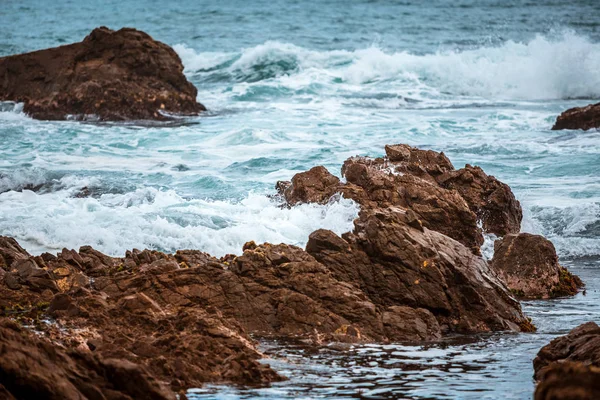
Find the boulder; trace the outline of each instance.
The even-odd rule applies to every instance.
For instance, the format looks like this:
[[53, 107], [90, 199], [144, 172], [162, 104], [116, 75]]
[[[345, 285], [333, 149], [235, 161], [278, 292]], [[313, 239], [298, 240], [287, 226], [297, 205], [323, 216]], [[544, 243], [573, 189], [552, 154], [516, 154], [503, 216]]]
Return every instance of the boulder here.
[[141, 398], [153, 400], [174, 400], [175, 396], [141, 366], [122, 359], [106, 359], [93, 353], [72, 349], [65, 350], [46, 341], [27, 331], [5, 318], [0, 318], [0, 396], [9, 399], [62, 399], [69, 400], [94, 399], [117, 400], [135, 398]]
[[572, 129], [572, 130], [576, 129], [587, 130], [595, 128], [600, 128], [600, 103], [597, 103], [588, 105], [589, 106], [571, 108], [565, 111], [558, 116], [552, 130]]
[[600, 327], [594, 322], [589, 322], [579, 326], [572, 330], [566, 335], [554, 339], [540, 350], [533, 362], [536, 379], [540, 379], [544, 370], [555, 363], [573, 362], [595, 367], [600, 368]]
[[535, 393], [535, 400], [590, 400], [600, 398], [600, 328], [595, 322], [589, 322], [572, 330], [569, 334], [555, 339], [541, 349], [533, 362], [535, 373], [535, 377], [538, 382]]
[[579, 278], [571, 273], [564, 267], [560, 265], [554, 246], [550, 241], [541, 236], [527, 233], [507, 235], [494, 242], [494, 256], [491, 262], [491, 266], [514, 294], [521, 298], [536, 299], [544, 299], [565, 296], [574, 295], [583, 284]]
[[172, 48], [151, 38], [148, 34], [131, 28], [123, 28], [115, 32], [103, 26], [95, 29], [81, 42], [54, 48], [0, 58], [0, 101], [24, 102], [24, 112], [37, 119], [49, 120], [78, 119], [105, 120], [166, 120], [171, 115], [196, 115], [206, 109], [196, 101], [197, 90], [184, 76], [181, 60]]

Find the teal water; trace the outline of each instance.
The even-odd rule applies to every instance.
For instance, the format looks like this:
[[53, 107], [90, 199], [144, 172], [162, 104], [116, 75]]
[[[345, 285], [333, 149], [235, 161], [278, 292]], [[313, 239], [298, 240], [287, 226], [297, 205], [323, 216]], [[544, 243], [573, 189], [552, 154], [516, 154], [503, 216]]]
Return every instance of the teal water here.
[[[176, 124], [98, 124], [32, 121], [11, 104], [0, 106], [0, 234], [13, 236], [32, 253], [89, 245], [115, 256], [135, 247], [172, 251], [182, 248], [198, 248], [218, 256], [241, 251], [242, 244], [249, 240], [304, 244], [310, 232], [322, 226], [341, 233], [350, 229], [358, 207], [347, 199], [324, 206], [305, 205], [284, 210], [271, 200], [275, 182], [321, 163], [338, 176], [342, 161], [355, 154], [380, 156], [386, 143], [404, 143], [446, 152], [456, 166], [475, 163], [511, 186], [524, 209], [523, 231], [544, 234], [554, 242], [562, 260], [588, 279], [588, 294], [575, 299], [527, 304], [526, 309], [540, 327], [540, 334], [473, 338], [471, 342], [436, 346], [446, 366], [431, 365], [424, 379], [407, 379], [405, 361], [371, 364], [362, 352], [304, 356], [308, 350], [263, 344], [277, 367], [293, 379], [268, 390], [240, 392], [232, 388], [213, 388], [198, 397], [330, 397], [342, 381], [347, 396], [371, 396], [419, 398], [527, 398], [533, 389], [530, 358], [550, 338], [599, 315], [597, 268], [600, 261], [600, 131], [550, 131], [553, 121], [566, 108], [600, 101], [600, 3], [596, 1], [436, 1], [428, 2], [344, 1], [169, 2], [25, 0], [18, 2], [0, 1], [0, 56], [79, 41], [96, 26], [134, 26], [173, 46], [182, 58], [188, 78], [198, 87], [198, 99], [210, 109], [206, 115]], [[482, 368], [455, 370], [446, 365], [486, 353]], [[427, 359], [429, 349], [414, 349], [414, 360]], [[358, 363], [356, 375], [347, 375], [345, 365]], [[85, 187], [92, 197], [75, 197]], [[283, 353], [297, 357], [291, 365]]]

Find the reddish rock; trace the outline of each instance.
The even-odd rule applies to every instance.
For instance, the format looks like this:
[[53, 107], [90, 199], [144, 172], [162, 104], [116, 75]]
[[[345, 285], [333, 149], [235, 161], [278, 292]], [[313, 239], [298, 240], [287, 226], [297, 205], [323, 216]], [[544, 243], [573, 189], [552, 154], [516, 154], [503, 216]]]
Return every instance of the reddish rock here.
[[554, 339], [540, 350], [533, 362], [536, 378], [540, 379], [544, 370], [555, 363], [574, 362], [592, 366], [600, 368], [600, 328], [595, 322], [588, 322], [572, 330], [566, 335]]
[[310, 235], [306, 250], [321, 263], [327, 266], [338, 280], [351, 283], [366, 293], [373, 303], [384, 309], [400, 305], [429, 310], [438, 322], [442, 333], [458, 332], [462, 333], [504, 330], [530, 330], [529, 322], [522, 314], [518, 302], [512, 298], [504, 285], [481, 258], [473, 256], [468, 249], [456, 241], [440, 233], [423, 227], [410, 225], [411, 218], [404, 210], [392, 208], [362, 211], [359, 219], [355, 220], [355, 229], [341, 238], [329, 231], [319, 230]]
[[68, 400], [95, 399], [116, 400], [138, 398], [154, 400], [174, 400], [175, 396], [141, 366], [122, 359], [109, 359], [101, 357], [91, 352], [74, 349], [64, 350], [26, 331], [13, 322], [0, 317], [0, 394], [2, 398], [13, 399], [63, 399]]
[[560, 265], [554, 246], [550, 241], [541, 236], [524, 233], [507, 235], [494, 243], [494, 255], [491, 266], [513, 293], [522, 298], [542, 299], [574, 295], [583, 284], [579, 278]]
[[385, 146], [387, 158], [352, 157], [344, 162], [342, 173], [347, 182], [343, 184], [323, 167], [316, 167], [306, 172], [294, 175], [291, 182], [279, 182], [277, 188], [290, 206], [303, 202], [325, 203], [336, 193], [341, 193], [344, 197], [353, 199], [364, 209], [384, 208], [390, 206], [399, 206], [413, 211], [423, 226], [440, 232], [462, 243], [478, 255], [483, 242], [482, 227], [484, 232], [500, 235], [519, 232], [522, 218], [522, 209], [509, 187], [492, 176], [485, 174], [481, 168], [468, 165], [464, 169], [455, 170], [451, 162], [444, 154], [429, 150], [422, 150], [403, 144]]
[[481, 168], [476, 166], [466, 165], [465, 168], [454, 171], [447, 171], [441, 176], [437, 178], [438, 184], [447, 189], [456, 190], [465, 200], [482, 224], [483, 231], [501, 236], [511, 233], [519, 233], [523, 215], [521, 205], [512, 192], [509, 186], [499, 181], [495, 177], [487, 175]]
[[62, 120], [72, 116], [79, 119], [122, 120], [142, 119], [163, 120], [170, 118], [166, 114], [183, 115], [195, 115], [206, 109], [196, 101], [197, 90], [184, 76], [181, 60], [172, 48], [151, 38], [146, 33], [129, 28], [114, 31], [104, 27], [94, 29], [82, 42], [54, 48], [0, 58], [0, 101], [24, 102], [24, 111], [35, 119]]
[[572, 330], [569, 334], [555, 339], [549, 344], [542, 348], [533, 362], [535, 372], [535, 376], [538, 381], [535, 394], [535, 400], [590, 400], [600, 398], [600, 328], [595, 322], [589, 322]]
[[280, 193], [284, 195], [289, 205], [294, 205], [302, 203], [326, 203], [339, 189], [340, 180], [329, 172], [324, 166], [317, 166], [305, 172], [296, 174], [292, 179], [291, 183], [285, 182], [278, 182], [277, 186]]
[[573, 129], [589, 130], [595, 128], [600, 128], [600, 103], [595, 104], [591, 104], [587, 106], [568, 109], [558, 116], [552, 130]]
[[534, 399], [537, 400], [595, 400], [600, 399], [600, 368], [595, 367], [579, 363], [566, 362], [562, 363], [554, 363], [541, 373], [540, 380], [536, 388]]

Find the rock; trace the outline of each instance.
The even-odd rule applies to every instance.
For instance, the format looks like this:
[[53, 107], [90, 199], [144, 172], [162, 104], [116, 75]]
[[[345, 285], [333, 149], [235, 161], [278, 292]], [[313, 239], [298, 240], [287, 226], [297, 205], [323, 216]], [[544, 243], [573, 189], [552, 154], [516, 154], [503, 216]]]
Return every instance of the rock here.
[[[406, 211], [392, 207], [387, 209], [363, 210], [355, 223], [355, 231], [343, 235], [343, 239], [329, 231], [319, 230], [310, 235], [306, 250], [330, 270], [335, 278], [360, 288], [374, 304], [384, 309], [396, 306], [404, 306], [428, 310], [436, 319], [442, 334], [484, 332], [502, 330], [531, 330], [530, 322], [522, 315], [520, 307], [483, 259], [473, 256], [467, 248], [451, 238], [432, 230], [415, 228], [409, 225]], [[423, 322], [428, 319], [421, 315]]]
[[587, 130], [595, 128], [600, 128], [600, 103], [593, 104], [583, 107], [577, 107], [566, 110], [562, 114], [558, 116], [552, 130], [573, 129], [578, 129]]
[[574, 295], [583, 284], [579, 278], [560, 265], [554, 246], [550, 241], [541, 236], [525, 233], [507, 235], [494, 243], [494, 256], [491, 262], [492, 267], [514, 294], [521, 298], [538, 299], [544, 299], [565, 296]]
[[540, 381], [536, 388], [534, 399], [537, 400], [595, 400], [600, 399], [600, 368], [586, 365], [579, 363], [566, 362], [562, 363], [554, 363], [541, 374]]
[[569, 334], [555, 339], [541, 349], [533, 362], [536, 380], [538, 380], [535, 395], [535, 400], [590, 400], [600, 398], [600, 328], [595, 322], [588, 322], [572, 330]]
[[148, 373], [146, 369], [125, 360], [103, 358], [91, 353], [74, 350], [64, 350], [36, 337], [19, 327], [14, 323], [0, 318], [0, 393], [8, 394], [8, 398], [23, 399], [34, 398], [76, 400], [87, 398], [114, 400], [130, 398], [144, 398], [156, 400], [176, 399], [173, 395]]
[[595, 322], [588, 322], [572, 330], [566, 335], [554, 339], [540, 350], [533, 362], [536, 379], [540, 379], [545, 369], [556, 363], [574, 362], [596, 367], [600, 369], [600, 328]]
[[197, 90], [184, 76], [182, 63], [175, 51], [168, 46], [151, 38], [146, 33], [129, 28], [114, 31], [104, 27], [94, 29], [82, 42], [54, 48], [0, 58], [0, 101], [24, 102], [24, 112], [37, 119], [50, 120], [76, 119], [123, 120], [147, 119], [154, 120], [165, 120], [171, 118], [167, 115], [195, 115], [206, 109], [196, 101]]
[[325, 167], [321, 166], [317, 166], [305, 172], [294, 175], [290, 185], [280, 181], [277, 186], [290, 205], [295, 205], [301, 203], [327, 203], [334, 194], [339, 191], [338, 186], [341, 180], [327, 171]]
[[482, 227], [484, 232], [500, 235], [519, 232], [522, 218], [522, 209], [509, 187], [492, 176], [485, 174], [481, 168], [468, 165], [456, 171], [451, 162], [444, 154], [429, 150], [422, 150], [403, 144], [385, 146], [387, 158], [351, 157], [343, 163], [342, 174], [348, 182], [342, 183], [323, 167], [316, 167], [307, 172], [296, 174], [290, 182], [278, 182], [277, 189], [290, 206], [307, 202], [325, 203], [337, 193], [354, 200], [361, 205], [361, 209], [371, 209], [398, 206], [412, 211], [416, 217], [414, 223], [442, 233], [462, 243], [478, 255], [483, 242]]
[[465, 168], [454, 171], [447, 171], [441, 176], [437, 178], [438, 183], [444, 188], [458, 191], [482, 224], [483, 231], [501, 236], [512, 233], [519, 233], [523, 215], [521, 205], [512, 192], [509, 186], [499, 181], [494, 176], [489, 176], [479, 167], [474, 167], [466, 164]]

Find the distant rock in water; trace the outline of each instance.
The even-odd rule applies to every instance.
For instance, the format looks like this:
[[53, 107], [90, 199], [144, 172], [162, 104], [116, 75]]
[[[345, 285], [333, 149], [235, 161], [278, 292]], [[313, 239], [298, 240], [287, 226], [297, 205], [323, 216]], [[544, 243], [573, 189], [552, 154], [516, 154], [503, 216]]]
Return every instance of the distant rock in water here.
[[541, 299], [575, 295], [583, 284], [579, 278], [571, 273], [564, 267], [560, 265], [554, 245], [542, 236], [525, 233], [507, 235], [494, 243], [494, 256], [491, 262], [492, 269], [502, 278], [512, 292], [520, 298]]
[[587, 130], [595, 128], [600, 128], [600, 102], [583, 107], [577, 107], [566, 110], [562, 114], [558, 116], [552, 130], [575, 129]]
[[555, 339], [541, 349], [533, 362], [536, 378], [539, 382], [536, 389], [535, 400], [594, 400], [600, 398], [600, 328], [595, 322], [588, 322], [574, 329], [566, 335]]
[[184, 76], [182, 62], [174, 50], [165, 44], [154, 40], [146, 33], [128, 27], [115, 31], [103, 27], [95, 29], [81, 42], [54, 48], [0, 58], [0, 101], [24, 102], [24, 112], [37, 119], [50, 120], [78, 119], [115, 121], [130, 120], [168, 120], [170, 115], [193, 116], [205, 110], [204, 106], [196, 101], [197, 89]]

